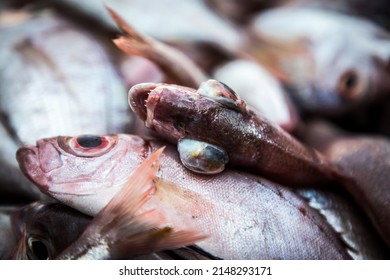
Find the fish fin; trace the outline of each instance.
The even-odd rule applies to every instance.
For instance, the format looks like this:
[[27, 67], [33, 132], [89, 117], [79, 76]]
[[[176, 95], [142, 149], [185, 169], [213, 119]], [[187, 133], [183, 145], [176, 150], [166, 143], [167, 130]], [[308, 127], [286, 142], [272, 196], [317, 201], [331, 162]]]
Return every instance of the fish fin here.
[[206, 76], [200, 68], [190, 59], [183, 53], [176, 49], [170, 46], [145, 35], [141, 35], [138, 31], [129, 24], [113, 10], [108, 7], [106, 7], [111, 16], [120, 28], [125, 34], [116, 39], [113, 40], [114, 44], [120, 49], [126, 53], [143, 57], [150, 60], [158, 66], [172, 83], [176, 83], [185, 86], [196, 88], [200, 85], [200, 83], [207, 79]]

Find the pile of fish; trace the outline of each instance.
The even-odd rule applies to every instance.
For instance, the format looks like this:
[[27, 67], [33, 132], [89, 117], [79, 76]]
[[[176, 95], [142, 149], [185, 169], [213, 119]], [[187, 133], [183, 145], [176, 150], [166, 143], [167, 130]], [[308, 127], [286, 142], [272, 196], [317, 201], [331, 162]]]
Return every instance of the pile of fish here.
[[385, 1], [327, 1], [303, 0], [256, 1], [188, 0], [140, 1], [7, 0], [0, 3], [0, 196], [0, 259], [366, 259], [388, 259], [390, 255], [390, 43], [389, 4]]

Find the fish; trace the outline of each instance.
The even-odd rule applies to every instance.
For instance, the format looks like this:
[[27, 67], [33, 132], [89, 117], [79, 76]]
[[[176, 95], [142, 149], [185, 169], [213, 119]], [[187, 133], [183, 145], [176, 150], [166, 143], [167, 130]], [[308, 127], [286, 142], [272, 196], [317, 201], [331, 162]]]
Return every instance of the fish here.
[[276, 76], [280, 79], [289, 90], [290, 94], [302, 111], [327, 116], [347, 114], [351, 110], [378, 102], [387, 95], [390, 90], [388, 62], [390, 57], [390, 37], [388, 32], [382, 28], [365, 19], [324, 9], [298, 6], [287, 6], [268, 10], [258, 14], [248, 27], [253, 43], [247, 45], [248, 52], [256, 56], [258, 60]]
[[13, 254], [12, 258], [17, 259], [43, 260], [54, 259], [71, 244], [76, 241], [78, 237], [82, 234], [92, 219], [91, 217], [82, 213], [54, 200], [45, 199], [37, 201], [16, 209], [11, 214], [11, 219], [13, 227], [13, 231], [17, 240], [19, 240], [19, 245]]
[[208, 237], [194, 244], [212, 256], [223, 259], [346, 259], [350, 258], [341, 239], [318, 212], [307, 205], [306, 201], [288, 188], [257, 176], [227, 168], [223, 172], [212, 176], [193, 173], [185, 168], [180, 161], [175, 147], [159, 140], [124, 134], [101, 136], [82, 135], [73, 137], [65, 136], [38, 140], [36, 146], [26, 145], [18, 150], [17, 157], [21, 170], [42, 192], [71, 207], [88, 215], [94, 216], [105, 207], [134, 170], [151, 154], [163, 146], [167, 146], [160, 158], [161, 165], [155, 183], [156, 188], [142, 209], [146, 211], [157, 209], [171, 222], [164, 225], [178, 230], [195, 228]]
[[[125, 34], [114, 40], [114, 44], [120, 49], [129, 54], [134, 55], [139, 55], [150, 60], [160, 67], [161, 71], [165, 74], [166, 78], [164, 82], [174, 83], [179, 85], [191, 87], [197, 87], [209, 77], [205, 72], [206, 70], [215, 72], [210, 76], [223, 81], [233, 83], [244, 100], [253, 107], [286, 130], [292, 131], [297, 122], [297, 114], [290, 100], [288, 99], [279, 82], [257, 63], [253, 60], [241, 58], [232, 59], [235, 57], [242, 57], [243, 55], [236, 52], [234, 53], [221, 47], [204, 43], [197, 43], [198, 48], [186, 46], [193, 55], [196, 51], [200, 57], [198, 60], [204, 56], [204, 60], [210, 61], [209, 57], [213, 57], [218, 65], [218, 60], [232, 60], [215, 67], [215, 71], [198, 67], [201, 61], [196, 61], [192, 62], [193, 58], [187, 56], [175, 48], [154, 39], [141, 34], [128, 24], [115, 11], [108, 9], [111, 15], [119, 27], [123, 30]], [[180, 44], [179, 48], [184, 45]]]
[[340, 137], [329, 143], [323, 152], [329, 159], [343, 171], [345, 179], [345, 186], [349, 193], [368, 216], [379, 233], [389, 246], [390, 244], [390, 227], [388, 221], [390, 214], [390, 192], [388, 186], [388, 181], [390, 166], [390, 142], [388, 138], [377, 136], [363, 136], [352, 136]]
[[[126, 104], [126, 91], [123, 82], [105, 50], [93, 37], [75, 25], [54, 15], [47, 10], [40, 13], [24, 15], [23, 20], [0, 27], [0, 34], [3, 39], [0, 45], [0, 133], [1, 137], [0, 154], [1, 169], [0, 174], [0, 180], [6, 191], [14, 195], [25, 192], [25, 196], [31, 202], [40, 198], [31, 185], [20, 172], [14, 156], [18, 147], [24, 144], [33, 143], [39, 138], [60, 135], [87, 133], [95, 133], [99, 134], [125, 132], [130, 130], [132, 123], [131, 111]], [[72, 41], [72, 48], [65, 47]]]
[[[323, 155], [315, 150], [305, 146], [282, 129], [261, 115], [247, 107], [245, 102], [228, 86], [215, 80], [211, 79], [201, 84], [197, 90], [176, 85], [145, 83], [134, 86], [129, 90], [129, 102], [130, 106], [140, 119], [161, 138], [180, 146], [181, 140], [186, 139], [204, 142], [222, 148], [228, 156], [228, 165], [245, 169], [281, 184], [293, 186], [316, 185], [332, 181], [337, 177], [338, 171]], [[193, 157], [198, 157], [198, 146], [194, 146]], [[188, 157], [183, 160], [188, 162]], [[185, 154], [191, 156], [190, 152]]]

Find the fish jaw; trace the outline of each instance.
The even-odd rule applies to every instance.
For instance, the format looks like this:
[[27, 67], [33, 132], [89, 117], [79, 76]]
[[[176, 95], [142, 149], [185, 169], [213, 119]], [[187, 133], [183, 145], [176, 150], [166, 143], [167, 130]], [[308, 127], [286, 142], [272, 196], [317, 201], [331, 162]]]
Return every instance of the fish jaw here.
[[42, 168], [39, 161], [39, 154], [38, 147], [30, 145], [25, 145], [17, 150], [16, 157], [20, 168], [22, 172], [28, 179], [39, 187], [41, 191], [45, 193], [48, 191], [49, 187], [48, 181]]
[[[145, 123], [146, 127], [154, 130], [160, 134], [164, 138], [172, 143], [176, 143], [178, 139], [183, 139], [186, 135], [183, 130], [177, 128], [174, 124], [179, 123], [178, 119], [174, 120], [170, 119], [176, 114], [172, 114], [173, 107], [176, 110], [191, 110], [196, 105], [194, 101], [201, 100], [201, 97], [195, 89], [182, 86], [161, 83], [157, 84], [137, 85], [131, 88], [129, 92], [129, 103], [132, 109]], [[154, 118], [157, 106], [159, 111], [170, 111], [171, 113], [167, 114], [160, 112], [167, 117], [165, 118], [161, 117]], [[161, 106], [160, 100], [164, 99], [164, 104], [169, 104], [172, 106]], [[184, 112], [178, 112], [177, 117], [182, 118]], [[188, 111], [189, 115], [192, 112]]]

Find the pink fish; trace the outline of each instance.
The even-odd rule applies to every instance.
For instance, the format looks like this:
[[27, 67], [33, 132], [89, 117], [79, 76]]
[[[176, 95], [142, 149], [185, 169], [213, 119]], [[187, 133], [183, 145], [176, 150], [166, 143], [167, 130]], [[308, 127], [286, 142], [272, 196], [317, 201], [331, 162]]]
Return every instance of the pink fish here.
[[[178, 231], [196, 229], [208, 238], [195, 243], [211, 255], [225, 259], [341, 259], [350, 258], [342, 241], [321, 215], [307, 205], [304, 200], [287, 188], [252, 175], [227, 169], [223, 173], [212, 176], [195, 174], [187, 170], [181, 163], [174, 148], [169, 145], [160, 158], [161, 165], [155, 183], [156, 188], [150, 193], [150, 197], [137, 213], [141, 215], [155, 209], [165, 218], [160, 227], [167, 226]], [[18, 151], [17, 158], [21, 168], [28, 178], [36, 184], [43, 192], [72, 207], [93, 216], [97, 215], [128, 180], [130, 175], [149, 155], [165, 144], [131, 135], [114, 135], [112, 136], [93, 136], [61, 137], [39, 140], [36, 146], [25, 146]]]

